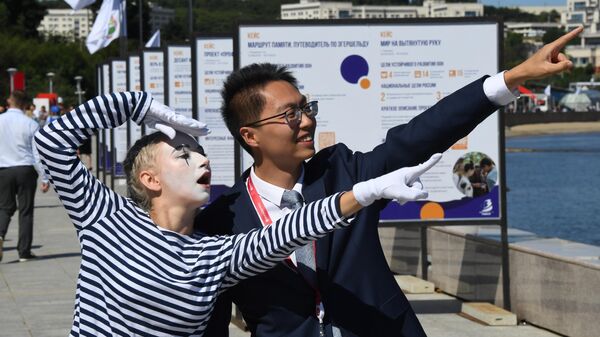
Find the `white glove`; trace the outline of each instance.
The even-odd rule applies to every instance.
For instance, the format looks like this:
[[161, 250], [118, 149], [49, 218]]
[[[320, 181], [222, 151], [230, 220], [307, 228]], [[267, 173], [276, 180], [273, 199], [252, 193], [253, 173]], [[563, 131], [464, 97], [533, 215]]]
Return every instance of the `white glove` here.
[[207, 135], [210, 131], [205, 123], [178, 114], [169, 107], [155, 100], [153, 100], [143, 120], [143, 121], [148, 127], [156, 129], [168, 136], [171, 139], [175, 138], [176, 130], [196, 137]]
[[365, 207], [371, 205], [375, 200], [382, 199], [393, 199], [402, 205], [407, 202], [427, 198], [428, 192], [423, 190], [423, 186], [419, 179], [420, 176], [436, 164], [442, 157], [442, 153], [437, 153], [424, 163], [411, 167], [405, 167], [386, 174], [382, 176], [358, 183], [353, 186], [353, 193], [358, 203]]

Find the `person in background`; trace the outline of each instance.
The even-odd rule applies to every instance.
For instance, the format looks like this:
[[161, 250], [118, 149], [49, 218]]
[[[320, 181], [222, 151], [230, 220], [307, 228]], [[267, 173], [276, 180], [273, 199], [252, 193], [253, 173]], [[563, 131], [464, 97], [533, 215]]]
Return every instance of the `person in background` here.
[[485, 183], [485, 179], [483, 176], [482, 171], [479, 165], [475, 165], [477, 166], [474, 166], [474, 172], [469, 178], [470, 181], [473, 188], [473, 196], [476, 197], [486, 194], [488, 192], [487, 188], [487, 184]]
[[489, 191], [493, 189], [497, 182], [498, 178], [498, 173], [495, 165], [491, 159], [487, 157], [481, 159], [480, 164], [479, 164], [485, 177], [486, 184]]
[[38, 122], [41, 128], [42, 127], [46, 124], [46, 121], [48, 117], [48, 111], [46, 110], [46, 106], [42, 105], [40, 108], [40, 110], [38, 118]]
[[[192, 136], [207, 135], [206, 126], [201, 122], [175, 114], [173, 110], [155, 101], [146, 93], [115, 93], [92, 99], [43, 128], [36, 134], [35, 141], [51, 181], [76, 229], [82, 256], [71, 336], [202, 336], [218, 295], [242, 280], [267, 270], [286, 258], [293, 250], [336, 229], [348, 227], [352, 221], [348, 217], [381, 198], [397, 199], [402, 202], [427, 197], [418, 177], [442, 158], [437, 154], [424, 164], [394, 171], [386, 175], [350, 186], [344, 193], [337, 193], [302, 207], [270, 226], [241, 235], [209, 237], [194, 228], [194, 215], [209, 200], [211, 170], [204, 151]], [[129, 198], [122, 197], [97, 180], [76, 157], [77, 147], [98, 129], [114, 128], [130, 120], [139, 124], [145, 122], [149, 127], [162, 131], [142, 137], [132, 146], [124, 161]]]
[[9, 108], [6, 112], [0, 115], [0, 144], [2, 144], [2, 151], [0, 151], [0, 261], [2, 260], [4, 242], [11, 218], [17, 209], [19, 210], [19, 227], [17, 248], [20, 263], [37, 257], [32, 251], [34, 210], [34, 201], [38, 176], [42, 176], [40, 190], [45, 193], [49, 189], [48, 180], [41, 169], [38, 155], [33, 143], [33, 136], [40, 126], [34, 120], [26, 116], [23, 109], [27, 107], [28, 99], [25, 93], [19, 90], [14, 90], [7, 100]]
[[31, 112], [32, 110], [32, 115], [34, 120], [39, 123], [40, 111], [36, 106], [35, 104], [31, 104], [30, 107]]
[[[544, 77], [570, 69], [573, 65], [560, 50], [584, 29], [579, 27], [545, 46], [524, 62], [509, 70], [490, 77], [485, 76], [458, 90], [411, 120], [408, 124], [396, 126], [388, 131], [385, 142], [367, 152], [355, 152], [341, 142], [315, 153], [314, 140], [318, 102], [309, 100], [299, 92], [296, 78], [284, 67], [271, 64], [253, 64], [233, 72], [223, 84], [222, 116], [230, 132], [237, 141], [254, 158], [254, 163], [231, 188], [201, 212], [197, 220], [200, 230], [213, 234], [238, 234], [262, 227], [284, 216], [291, 209], [282, 196], [289, 191], [297, 191], [305, 202], [311, 202], [329, 194], [349, 189], [354, 183], [422, 162], [437, 152], [443, 152], [473, 129], [500, 107], [515, 100], [513, 91], [526, 80]], [[424, 331], [409, 303], [394, 278], [383, 253], [377, 230], [380, 212], [386, 205], [386, 200], [381, 200], [357, 213], [354, 226], [333, 233], [296, 251], [288, 260], [262, 275], [241, 282], [222, 297], [207, 331], [208, 336], [227, 336], [231, 312], [231, 297], [241, 311], [252, 336], [264, 337], [349, 336], [426, 336]], [[366, 119], [369, 111], [362, 111]]]

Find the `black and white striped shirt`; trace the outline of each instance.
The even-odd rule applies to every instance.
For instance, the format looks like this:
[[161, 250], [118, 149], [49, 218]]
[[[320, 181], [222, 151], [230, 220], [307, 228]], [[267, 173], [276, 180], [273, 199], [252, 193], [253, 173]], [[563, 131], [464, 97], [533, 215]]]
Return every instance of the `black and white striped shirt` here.
[[143, 335], [148, 336], [202, 336], [217, 295], [238, 282], [270, 268], [290, 254], [294, 249], [337, 228], [348, 226], [348, 221], [340, 215], [338, 194], [310, 204], [284, 217], [274, 225], [242, 235], [209, 237], [196, 233], [186, 236], [157, 227], [147, 213], [128, 198], [122, 197], [97, 180], [78, 159], [76, 152], [79, 145], [98, 128], [114, 128], [130, 119], [140, 124], [148, 110], [152, 99], [148, 93], [115, 93], [94, 98], [40, 130], [35, 137], [44, 168], [76, 228], [81, 247], [82, 257], [76, 292], [74, 315], [71, 336]]

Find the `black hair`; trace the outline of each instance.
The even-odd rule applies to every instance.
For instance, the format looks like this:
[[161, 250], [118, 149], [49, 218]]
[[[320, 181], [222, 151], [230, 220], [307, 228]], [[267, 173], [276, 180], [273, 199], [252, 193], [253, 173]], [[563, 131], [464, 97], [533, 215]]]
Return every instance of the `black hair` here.
[[268, 83], [276, 81], [285, 81], [297, 88], [297, 80], [287, 68], [283, 66], [267, 63], [258, 64], [254, 63], [231, 73], [227, 78], [222, 89], [221, 94], [223, 101], [221, 109], [222, 118], [230, 132], [242, 147], [252, 155], [251, 149], [242, 138], [239, 129], [257, 119], [264, 108], [265, 100], [260, 90], [265, 87]]
[[494, 165], [491, 159], [487, 158], [489, 157], [485, 157], [481, 159], [480, 164], [481, 167], [487, 166], [491, 166]]

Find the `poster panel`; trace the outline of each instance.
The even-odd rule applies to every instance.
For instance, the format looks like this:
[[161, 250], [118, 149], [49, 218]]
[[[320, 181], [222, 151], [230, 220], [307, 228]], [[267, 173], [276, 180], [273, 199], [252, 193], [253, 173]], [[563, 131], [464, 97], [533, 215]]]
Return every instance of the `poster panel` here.
[[[236, 44], [239, 67], [254, 63], [268, 62], [287, 66], [299, 80], [299, 89], [309, 100], [317, 100], [319, 104], [318, 126], [314, 138], [316, 151], [341, 142], [356, 151], [369, 151], [384, 141], [388, 129], [407, 122], [449, 94], [484, 75], [497, 73], [499, 64], [499, 32], [501, 28], [497, 21], [489, 20], [460, 20], [427, 21], [417, 20], [399, 22], [381, 21], [332, 23], [328, 21], [240, 25]], [[499, 116], [497, 112], [480, 124], [473, 132], [446, 151], [441, 162], [421, 178], [429, 193], [429, 200], [408, 203], [403, 206], [391, 202], [381, 215], [382, 221], [459, 220], [498, 220], [501, 215], [501, 181], [496, 180], [495, 185], [476, 190], [475, 169], [484, 157], [492, 160], [498, 169], [502, 168], [500, 149], [501, 145]], [[243, 170], [251, 165], [252, 158], [244, 154], [241, 164]]]
[[[127, 59], [127, 91], [141, 91], [140, 72], [140, 59], [139, 55], [130, 55]], [[129, 144], [128, 148], [141, 138], [142, 134], [142, 127], [129, 119], [128, 123], [129, 127]]]
[[[154, 99], [162, 103], [165, 103], [165, 91], [164, 68], [164, 52], [162, 49], [153, 48], [149, 49], [142, 50], [142, 60], [141, 69], [142, 73], [141, 76], [142, 90], [151, 94]], [[145, 134], [149, 134], [156, 131], [150, 128], [145, 128]]]
[[231, 187], [235, 182], [234, 140], [222, 119], [220, 111], [222, 101], [220, 93], [224, 81], [233, 69], [233, 39], [229, 37], [209, 37], [197, 36], [194, 45], [194, 91], [198, 120], [206, 122], [212, 132], [205, 137], [201, 137], [199, 141], [205, 150], [211, 161], [213, 192], [215, 196], [219, 195], [222, 188]]
[[183, 46], [177, 45], [171, 45], [166, 48], [166, 63], [165, 74], [166, 98], [164, 103], [170, 107], [176, 112], [190, 118], [193, 118], [192, 91], [192, 78], [191, 47], [188, 45]]
[[[113, 144], [112, 151], [114, 151], [114, 156], [115, 162], [113, 175], [116, 177], [124, 177], [125, 173], [122, 164], [124, 160], [128, 149], [127, 138], [127, 134], [128, 130], [127, 123], [124, 124], [112, 129]], [[110, 92], [113, 93], [123, 92], [127, 91], [127, 61], [124, 59], [115, 59], [110, 62], [111, 76], [111, 85]]]

